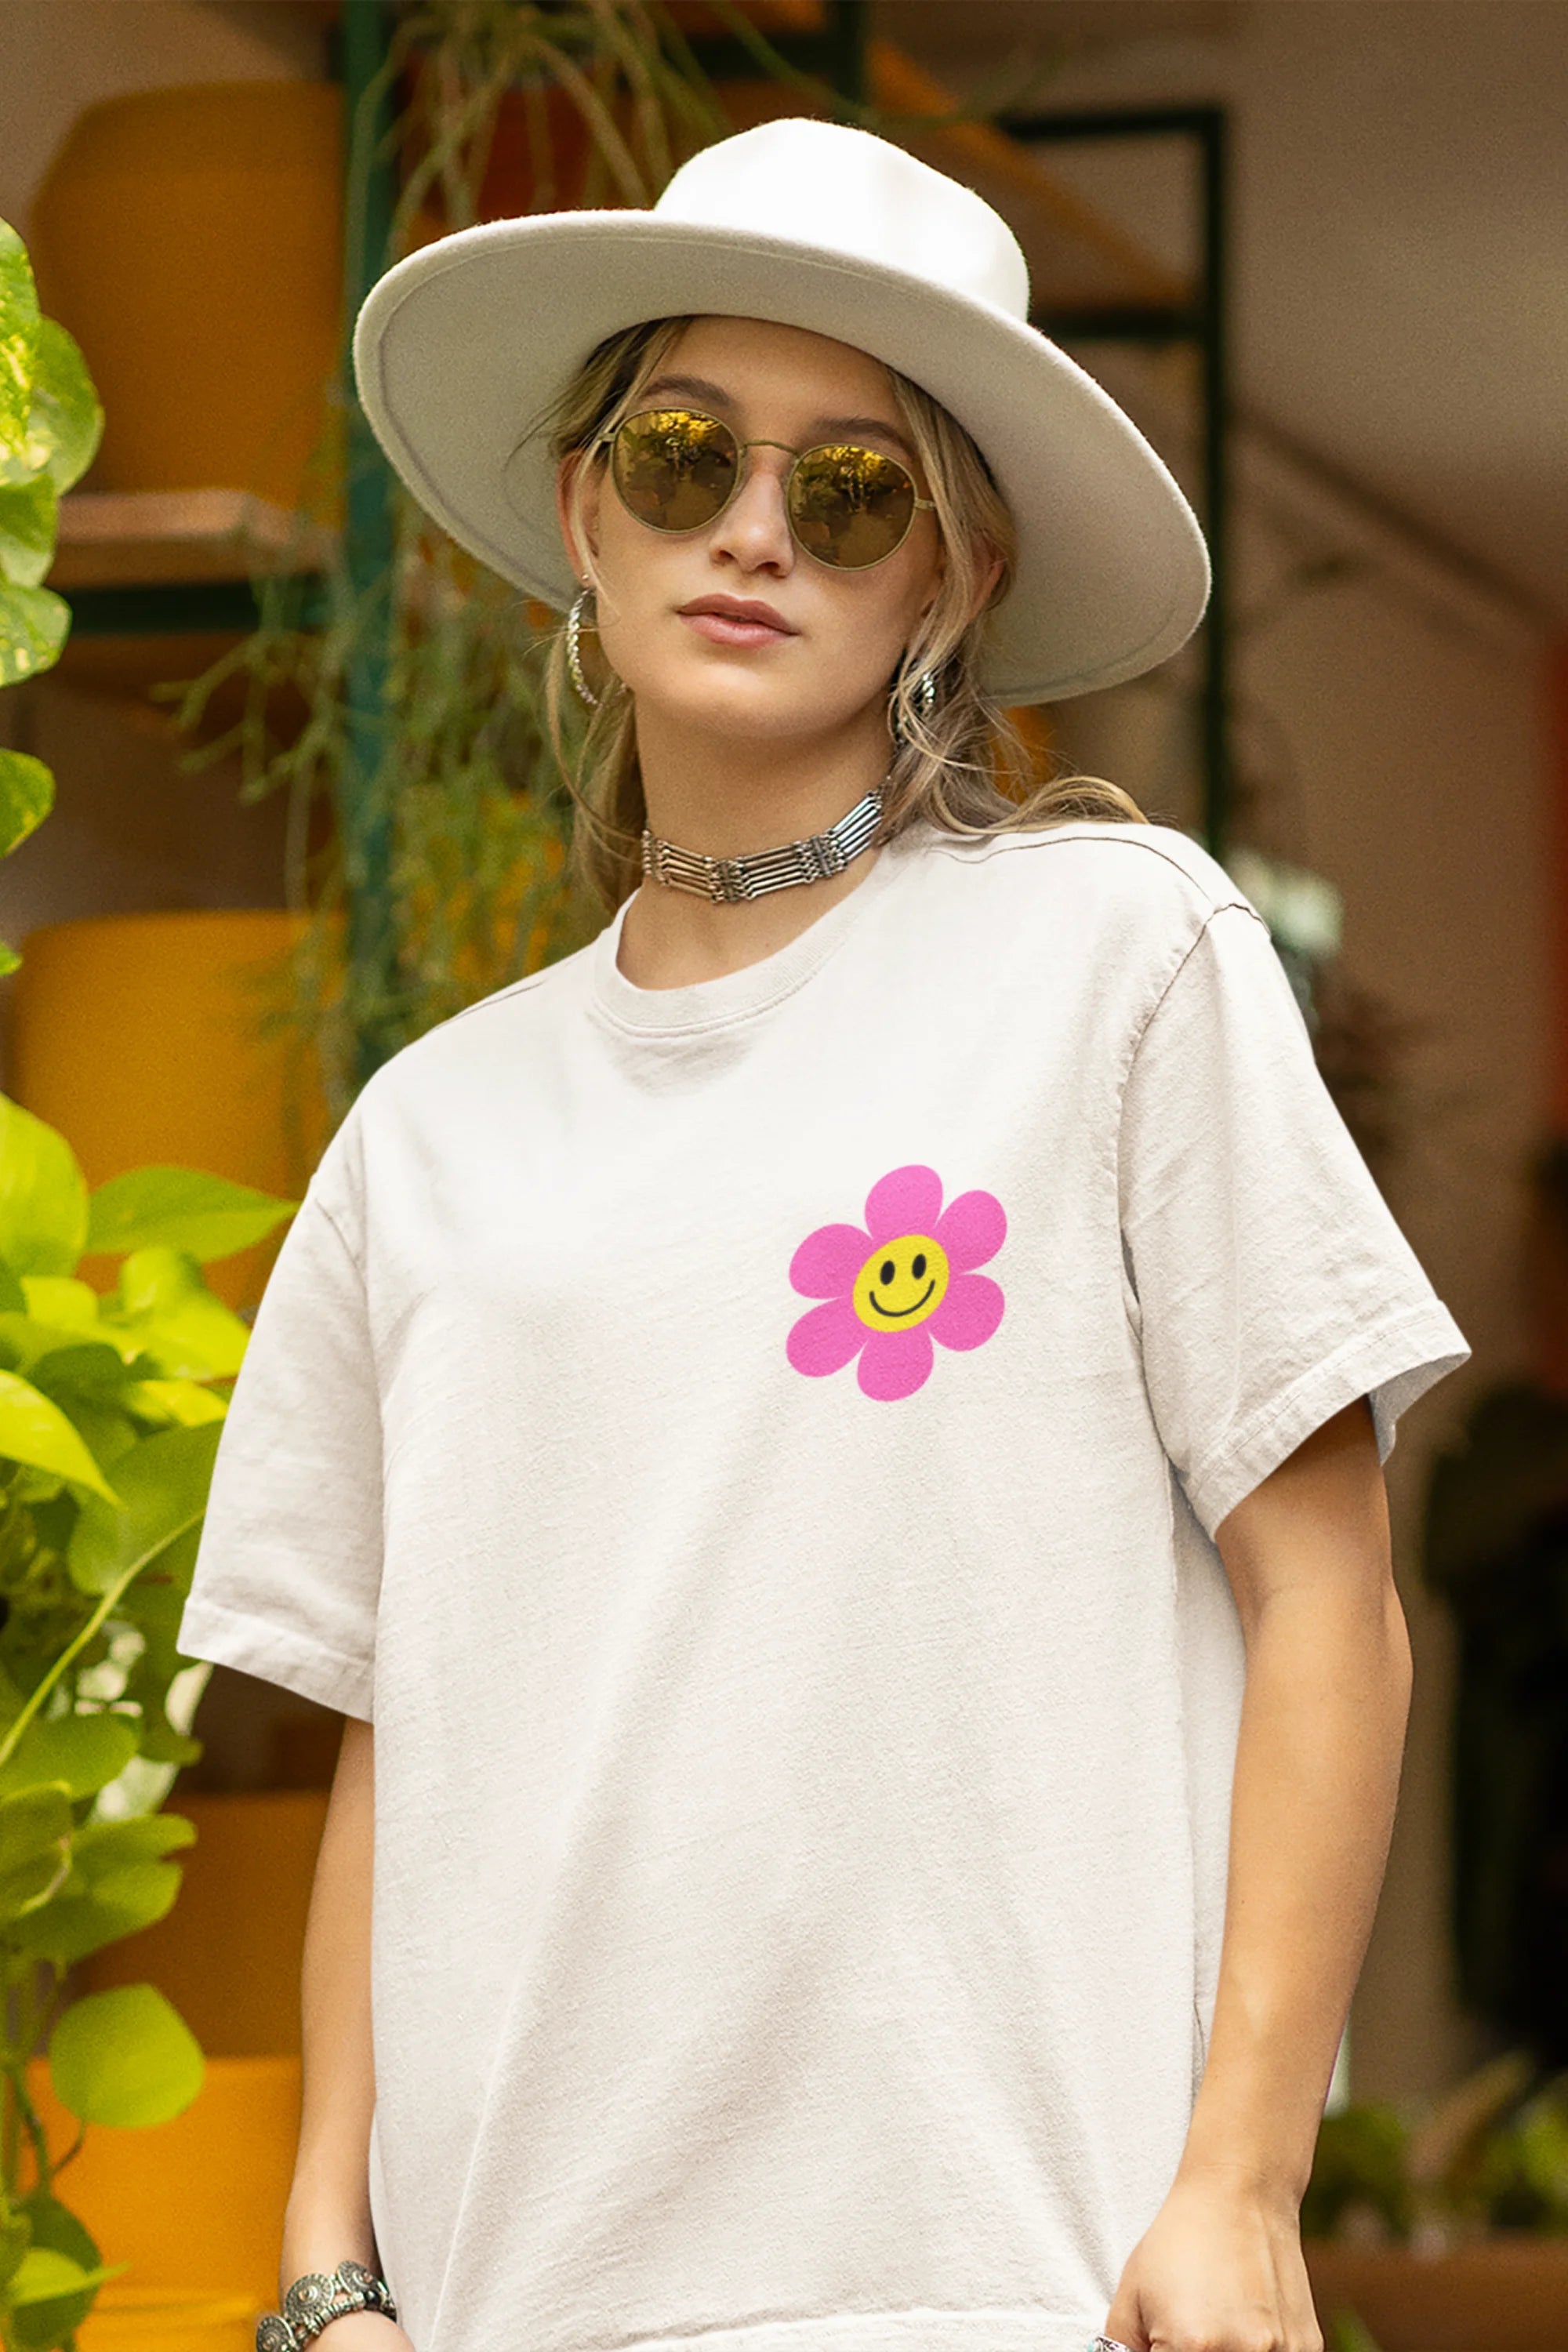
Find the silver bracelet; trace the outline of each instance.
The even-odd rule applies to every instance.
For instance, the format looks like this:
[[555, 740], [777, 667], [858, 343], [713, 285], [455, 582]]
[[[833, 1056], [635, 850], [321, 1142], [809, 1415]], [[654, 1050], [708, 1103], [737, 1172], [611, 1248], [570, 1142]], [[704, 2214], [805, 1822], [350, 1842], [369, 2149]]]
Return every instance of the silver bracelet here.
[[395, 2322], [397, 2314], [388, 2284], [355, 2261], [344, 2260], [334, 2273], [306, 2273], [293, 2282], [286, 2293], [282, 2314], [268, 2313], [259, 2321], [256, 2336], [256, 2352], [303, 2352], [331, 2319], [363, 2309], [381, 2312]]

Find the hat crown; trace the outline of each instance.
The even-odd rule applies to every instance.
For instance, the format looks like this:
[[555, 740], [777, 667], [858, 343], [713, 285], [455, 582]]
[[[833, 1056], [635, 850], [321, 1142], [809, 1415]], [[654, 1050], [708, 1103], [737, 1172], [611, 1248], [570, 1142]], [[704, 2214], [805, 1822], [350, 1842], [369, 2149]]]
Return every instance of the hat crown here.
[[706, 228], [744, 232], [840, 253], [849, 261], [898, 270], [1024, 320], [1028, 315], [1029, 280], [1024, 253], [1004, 219], [977, 194], [871, 132], [792, 117], [740, 132], [699, 152], [676, 173], [653, 208], [658, 217]]

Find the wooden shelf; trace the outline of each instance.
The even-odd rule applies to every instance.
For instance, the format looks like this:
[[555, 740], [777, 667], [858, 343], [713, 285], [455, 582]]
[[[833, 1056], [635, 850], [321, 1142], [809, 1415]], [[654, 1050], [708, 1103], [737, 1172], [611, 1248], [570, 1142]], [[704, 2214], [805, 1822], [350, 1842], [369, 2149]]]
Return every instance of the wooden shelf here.
[[250, 493], [226, 488], [130, 492], [72, 491], [60, 500], [56, 559], [46, 584], [57, 590], [244, 580], [258, 573], [317, 572], [330, 560], [335, 545], [334, 534]]

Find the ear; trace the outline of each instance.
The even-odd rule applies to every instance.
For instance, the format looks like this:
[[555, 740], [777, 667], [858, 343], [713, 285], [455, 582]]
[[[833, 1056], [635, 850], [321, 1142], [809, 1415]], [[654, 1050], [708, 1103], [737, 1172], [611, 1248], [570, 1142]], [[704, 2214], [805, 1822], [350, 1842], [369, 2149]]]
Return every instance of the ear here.
[[983, 547], [977, 572], [975, 596], [970, 617], [972, 623], [985, 610], [1004, 568], [1004, 558], [994, 548]]
[[587, 454], [580, 450], [567, 454], [557, 468], [555, 486], [556, 509], [561, 534], [572, 569], [580, 580], [585, 575], [584, 555], [596, 553], [597, 520], [597, 480], [592, 471], [584, 486], [582, 520], [587, 542], [585, 550], [574, 529], [571, 507], [572, 491], [579, 470], [587, 463]]

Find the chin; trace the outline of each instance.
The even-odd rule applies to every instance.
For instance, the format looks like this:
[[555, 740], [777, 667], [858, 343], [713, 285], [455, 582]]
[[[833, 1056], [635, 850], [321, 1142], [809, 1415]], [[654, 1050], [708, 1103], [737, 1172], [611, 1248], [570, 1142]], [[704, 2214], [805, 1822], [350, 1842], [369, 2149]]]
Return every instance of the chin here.
[[721, 676], [710, 669], [698, 678], [679, 680], [678, 687], [645, 688], [639, 699], [658, 709], [668, 721], [703, 734], [781, 740], [831, 735], [858, 717], [858, 707], [850, 706], [838, 712], [795, 677], [788, 682], [737, 668]]

